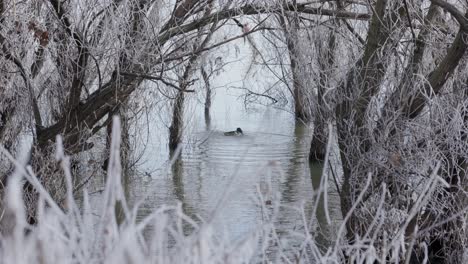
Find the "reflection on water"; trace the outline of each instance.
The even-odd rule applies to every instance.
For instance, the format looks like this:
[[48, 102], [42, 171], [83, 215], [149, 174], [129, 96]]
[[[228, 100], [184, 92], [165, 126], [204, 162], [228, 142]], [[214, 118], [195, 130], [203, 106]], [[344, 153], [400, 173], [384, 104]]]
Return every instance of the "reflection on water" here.
[[[153, 170], [150, 177], [137, 177], [128, 183], [130, 204], [143, 200], [139, 213], [140, 219], [162, 204], [174, 205], [179, 201], [185, 214], [195, 219], [209, 220], [226, 239], [238, 239], [255, 230], [269, 214], [262, 211], [265, 207], [271, 209], [276, 202], [282, 204], [274, 216], [279, 235], [286, 236], [292, 232], [302, 232], [304, 228], [304, 220], [309, 221], [312, 213], [314, 189], [320, 183], [321, 167], [310, 167], [307, 159], [311, 132], [310, 128], [304, 125], [296, 125], [290, 114], [276, 110], [268, 110], [264, 113], [249, 113], [239, 116], [235, 125], [225, 130], [232, 130], [239, 126], [244, 130], [244, 136], [225, 137], [221, 129], [208, 130], [203, 126], [194, 129], [187, 139], [179, 157], [174, 159], [172, 166], [168, 165], [166, 169]], [[331, 234], [325, 219], [323, 203], [317, 209], [316, 225], [312, 230], [317, 233], [317, 239], [325, 241]], [[335, 193], [330, 191], [330, 211], [332, 219], [338, 219], [339, 211], [338, 199]], [[168, 157], [163, 153], [153, 157]], [[216, 128], [215, 122], [210, 125]], [[160, 164], [160, 159], [154, 162]]]
[[[336, 189], [331, 183], [332, 179], [331, 178], [329, 183], [328, 198], [328, 208], [330, 215], [332, 223], [331, 225], [328, 225], [326, 218], [326, 214], [325, 210], [327, 210], [324, 206], [324, 202], [323, 193], [321, 193], [320, 197], [317, 204], [315, 216], [317, 225], [314, 233], [316, 240], [321, 242], [318, 247], [325, 251], [328, 246], [335, 242], [336, 236], [336, 232], [342, 218], [340, 214], [341, 213], [340, 208], [339, 197]], [[318, 164], [310, 164], [310, 173], [313, 187], [314, 191], [318, 191], [320, 187], [321, 180], [322, 174], [322, 166]]]

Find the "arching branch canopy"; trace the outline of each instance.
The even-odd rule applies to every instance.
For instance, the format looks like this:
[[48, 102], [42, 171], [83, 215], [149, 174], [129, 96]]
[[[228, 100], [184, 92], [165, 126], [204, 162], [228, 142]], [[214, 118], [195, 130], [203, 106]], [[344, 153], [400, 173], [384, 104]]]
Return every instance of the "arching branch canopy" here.
[[[118, 62], [109, 76], [98, 76], [108, 81], [99, 88], [93, 91], [87, 96], [83, 96], [83, 89], [97, 77], [87, 76], [92, 64], [88, 64], [92, 51], [107, 48], [96, 39], [87, 42], [82, 36], [90, 34], [79, 30], [79, 23], [91, 24], [84, 21], [78, 21], [74, 24], [67, 15], [72, 7], [57, 0], [50, 0], [52, 7], [68, 35], [73, 38], [77, 53], [71, 58], [73, 80], [68, 93], [68, 107], [55, 123], [37, 131], [40, 145], [47, 145], [50, 140], [54, 140], [56, 134], [65, 134], [65, 145], [74, 151], [80, 151], [80, 145], [91, 134], [83, 134], [83, 129], [90, 129], [94, 134], [98, 131], [92, 128], [97, 126], [102, 119], [122, 102], [126, 100], [145, 79], [159, 80], [173, 88], [178, 89], [170, 82], [165, 82], [161, 70], [164, 71], [164, 57], [168, 52], [162, 53], [166, 44], [189, 38], [191, 33], [210, 24], [237, 17], [244, 16], [274, 13], [283, 9], [310, 15], [327, 16], [344, 19], [361, 20], [368, 20], [371, 16], [366, 13], [356, 13], [347, 11], [343, 9], [337, 10], [314, 7], [311, 3], [298, 4], [292, 1], [280, 6], [274, 3], [261, 5], [252, 4], [238, 5], [230, 4], [212, 12], [202, 13], [206, 1], [198, 0], [177, 1], [172, 13], [158, 30], [146, 16], [157, 7], [155, 1], [140, 0], [131, 2], [128, 24], [141, 25], [128, 30], [132, 40], [125, 42]], [[107, 14], [114, 12], [125, 5], [125, 1], [114, 1], [113, 7], [105, 7]], [[139, 54], [151, 54], [136, 61], [125, 53], [130, 50], [138, 50]], [[103, 25], [112, 18], [101, 14], [96, 24], [102, 25], [100, 29], [104, 31]], [[147, 30], [146, 24], [151, 25], [153, 36], [136, 31]], [[183, 45], [175, 47], [169, 54], [179, 54], [178, 49], [184, 50]], [[210, 49], [210, 45], [197, 52], [202, 52]], [[152, 74], [155, 68], [160, 68], [158, 74]], [[100, 37], [103, 31], [98, 31]], [[143, 35], [145, 39], [138, 39]], [[256, 31], [244, 33], [250, 34]]]

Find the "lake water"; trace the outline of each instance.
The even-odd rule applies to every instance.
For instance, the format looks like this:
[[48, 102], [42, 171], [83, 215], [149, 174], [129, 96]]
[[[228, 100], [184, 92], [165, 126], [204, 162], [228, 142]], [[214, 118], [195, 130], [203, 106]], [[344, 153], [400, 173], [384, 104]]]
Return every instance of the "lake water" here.
[[[228, 239], [237, 240], [257, 229], [265, 221], [265, 210], [279, 209], [275, 212], [275, 225], [279, 235], [287, 237], [296, 232], [302, 232], [304, 227], [304, 217], [310, 223], [311, 218], [317, 238], [325, 245], [328, 240], [334, 240], [333, 232], [341, 218], [339, 198], [330, 181], [328, 209], [332, 222], [330, 226], [326, 223], [323, 202], [318, 203], [314, 214], [314, 190], [320, 185], [322, 170], [320, 166], [308, 164], [308, 155], [312, 131], [310, 126], [295, 123], [293, 114], [287, 111], [259, 105], [246, 109], [241, 95], [245, 92], [241, 87], [256, 87], [261, 83], [268, 85], [269, 80], [275, 80], [271, 73], [256, 71], [247, 78], [245, 74], [251, 60], [248, 45], [242, 40], [233, 43], [239, 47], [235, 55], [227, 49], [223, 51], [223, 59], [234, 61], [226, 66], [223, 73], [212, 80], [213, 94], [213, 102], [211, 110], [211, 125], [207, 128], [203, 115], [204, 85], [196, 85], [197, 94], [188, 94], [185, 115], [184, 140], [179, 158], [170, 163], [167, 143], [170, 111], [168, 107], [155, 107], [148, 116], [148, 121], [135, 131], [142, 140], [136, 147], [135, 153], [141, 156], [136, 167], [137, 173], [126, 182], [126, 190], [130, 204], [141, 203], [138, 213], [139, 220], [164, 204], [174, 205], [181, 202], [184, 213], [193, 218], [212, 222], [216, 232]], [[239, 137], [225, 137], [223, 132], [234, 130], [240, 126], [246, 135]]]
[[[329, 240], [335, 240], [330, 236], [340, 218], [339, 199], [333, 188], [329, 190], [329, 210], [332, 220], [332, 226], [327, 225], [325, 218], [325, 210], [321, 200], [314, 216], [314, 191], [320, 184], [322, 170], [321, 166], [308, 163], [308, 154], [311, 137], [311, 128], [306, 125], [296, 124], [290, 113], [278, 109], [265, 108], [254, 112], [245, 111], [237, 115], [227, 123], [237, 124], [229, 127], [232, 131], [238, 126], [244, 130], [244, 136], [225, 136], [219, 127], [225, 125], [225, 120], [213, 119], [211, 128], [204, 127], [204, 122], [188, 122], [193, 126], [188, 130], [179, 158], [170, 162], [166, 133], [155, 133], [146, 147], [142, 165], [137, 166], [138, 174], [131, 177], [127, 183], [126, 190], [130, 204], [141, 202], [138, 217], [141, 219], [162, 205], [174, 205], [180, 202], [184, 213], [194, 219], [201, 219], [212, 222], [215, 228], [225, 238], [232, 240], [241, 239], [259, 227], [265, 219], [265, 211], [280, 205], [275, 213], [275, 224], [279, 235], [290, 238], [293, 232], [303, 232], [304, 226], [303, 219], [312, 220], [317, 239], [325, 244]], [[161, 129], [155, 129], [151, 131], [164, 131]]]

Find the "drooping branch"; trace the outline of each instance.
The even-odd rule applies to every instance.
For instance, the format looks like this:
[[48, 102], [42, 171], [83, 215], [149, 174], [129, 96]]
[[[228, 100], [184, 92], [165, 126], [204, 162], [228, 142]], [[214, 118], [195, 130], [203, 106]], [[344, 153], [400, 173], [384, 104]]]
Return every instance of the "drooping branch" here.
[[[250, 35], [259, 31], [268, 30], [268, 28], [260, 27], [262, 26], [258, 25], [256, 27], [247, 32], [242, 33], [242, 34], [231, 37], [210, 45], [203, 48], [198, 49], [195, 51], [191, 51], [184, 53], [176, 55], [178, 56], [172, 57], [164, 58], [164, 62], [167, 62], [179, 60], [193, 55], [195, 53], [199, 53], [208, 51], [224, 45], [228, 43], [232, 42], [238, 39], [244, 38]], [[161, 62], [163, 61], [159, 60], [155, 63], [163, 63]]]

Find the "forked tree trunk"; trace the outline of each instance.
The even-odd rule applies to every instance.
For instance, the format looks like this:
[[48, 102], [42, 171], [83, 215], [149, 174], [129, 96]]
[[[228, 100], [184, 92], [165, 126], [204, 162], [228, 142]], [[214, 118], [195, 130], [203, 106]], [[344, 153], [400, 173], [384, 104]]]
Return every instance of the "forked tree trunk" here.
[[[388, 51], [384, 46], [389, 36], [390, 32], [385, 30], [389, 18], [386, 15], [388, 0], [378, 0], [374, 6], [374, 13], [368, 29], [367, 40], [364, 53], [356, 65], [348, 73], [346, 77], [346, 82], [342, 82], [339, 86], [338, 90], [342, 99], [336, 106], [336, 118], [338, 133], [338, 143], [342, 163], [343, 177], [343, 181], [340, 195], [342, 216], [351, 215], [346, 223], [347, 237], [352, 242], [356, 236], [362, 237], [366, 232], [365, 223], [360, 222], [357, 218], [355, 213], [350, 211], [356, 201], [356, 193], [362, 191], [363, 184], [366, 180], [366, 175], [360, 175], [357, 171], [360, 159], [369, 148], [369, 138], [364, 127], [367, 123], [366, 112], [372, 97], [378, 92], [378, 88], [381, 83], [388, 65], [384, 59], [378, 55], [385, 56]], [[360, 146], [355, 145], [355, 141], [360, 142]], [[356, 87], [360, 88], [358, 91]]]

